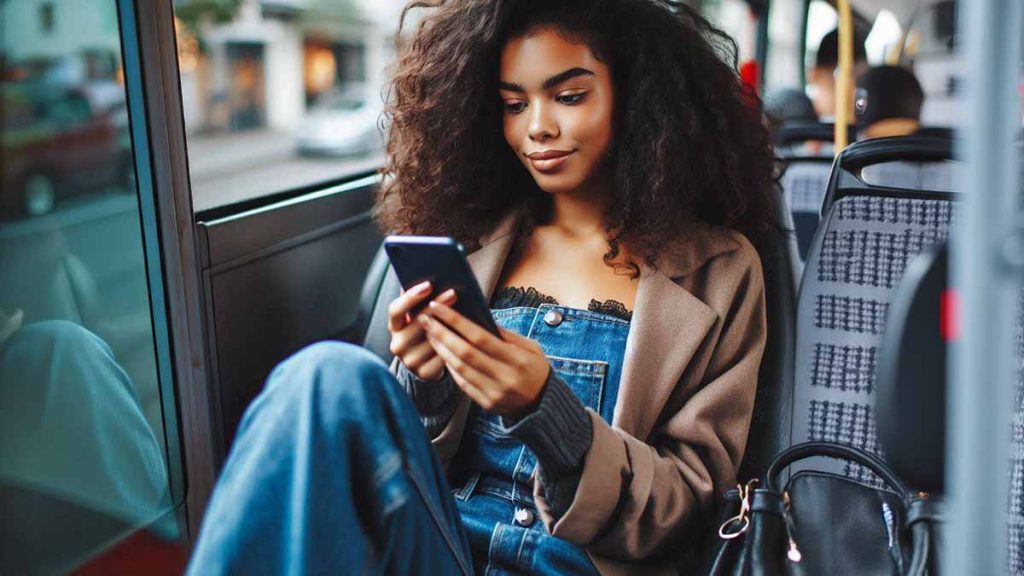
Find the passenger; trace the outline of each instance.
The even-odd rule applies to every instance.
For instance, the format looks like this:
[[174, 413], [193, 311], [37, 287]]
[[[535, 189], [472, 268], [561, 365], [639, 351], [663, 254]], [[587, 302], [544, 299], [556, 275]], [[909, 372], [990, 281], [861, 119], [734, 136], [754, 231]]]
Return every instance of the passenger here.
[[[462, 1], [432, 7], [402, 48], [391, 88], [389, 157], [378, 207], [383, 228], [409, 234], [451, 235], [463, 243], [504, 337], [500, 340], [452, 311], [452, 296], [422, 285], [400, 295], [389, 307], [393, 372], [367, 350], [343, 343], [319, 343], [279, 364], [245, 415], [208, 508], [190, 567], [191, 574], [258, 573], [422, 573], [522, 572], [551, 574], [674, 573], [714, 512], [716, 497], [733, 485], [743, 455], [766, 335], [763, 280], [758, 256], [746, 237], [770, 226], [773, 157], [767, 132], [736, 75], [733, 42], [688, 6], [658, 0]], [[429, 298], [434, 304], [413, 319], [409, 311]]]
[[[835, 29], [825, 35], [820, 42], [815, 58], [815, 65], [809, 70], [807, 75], [809, 92], [820, 120], [831, 122], [835, 117], [836, 79], [836, 72], [839, 61], [838, 29]], [[868, 68], [865, 45], [866, 35], [855, 30], [854, 39], [854, 78], [859, 76]], [[851, 118], [854, 110], [851, 98]]]
[[858, 81], [858, 86], [865, 91], [865, 104], [858, 118], [858, 129], [862, 138], [874, 138], [890, 136], [902, 136], [914, 134], [920, 127], [920, 117], [924, 99], [923, 90], [913, 72], [901, 67], [893, 66], [881, 66], [870, 68]]
[[804, 142], [785, 142], [782, 137], [784, 126], [789, 125], [817, 123], [818, 119], [813, 103], [803, 90], [795, 88], [780, 88], [768, 91], [764, 98], [764, 110], [769, 129], [773, 134], [772, 138], [777, 154], [818, 155], [821, 147], [819, 142], [812, 141]]
[[778, 88], [766, 92], [764, 99], [764, 111], [770, 121], [769, 125], [772, 126], [796, 123], [808, 123], [817, 122], [817, 115], [813, 103], [803, 90], [795, 88]]

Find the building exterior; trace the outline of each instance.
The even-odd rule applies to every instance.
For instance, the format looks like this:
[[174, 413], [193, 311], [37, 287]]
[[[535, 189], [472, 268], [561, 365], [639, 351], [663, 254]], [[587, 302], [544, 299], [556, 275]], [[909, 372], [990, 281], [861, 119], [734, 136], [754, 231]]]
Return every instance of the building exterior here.
[[371, 97], [380, 96], [377, 87], [382, 86], [386, 65], [393, 54], [393, 38], [402, 4], [401, 0], [242, 0], [233, 19], [225, 24], [201, 23], [196, 30], [185, 30], [179, 25], [179, 56], [186, 127], [191, 132], [241, 131], [251, 129], [294, 131], [319, 96], [340, 85], [361, 84], [369, 87]]

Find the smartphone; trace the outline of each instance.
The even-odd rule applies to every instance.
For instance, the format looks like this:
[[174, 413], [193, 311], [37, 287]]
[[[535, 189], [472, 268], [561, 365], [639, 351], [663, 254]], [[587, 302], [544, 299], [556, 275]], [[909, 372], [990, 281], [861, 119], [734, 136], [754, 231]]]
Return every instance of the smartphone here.
[[412, 236], [393, 236], [386, 237], [384, 244], [386, 252], [402, 286], [407, 290], [424, 281], [431, 281], [432, 293], [426, 302], [412, 312], [414, 317], [432, 299], [449, 289], [455, 289], [457, 298], [453, 307], [456, 311], [500, 338], [500, 333], [490, 312], [490, 308], [466, 259], [462, 246], [452, 238], [446, 237]]

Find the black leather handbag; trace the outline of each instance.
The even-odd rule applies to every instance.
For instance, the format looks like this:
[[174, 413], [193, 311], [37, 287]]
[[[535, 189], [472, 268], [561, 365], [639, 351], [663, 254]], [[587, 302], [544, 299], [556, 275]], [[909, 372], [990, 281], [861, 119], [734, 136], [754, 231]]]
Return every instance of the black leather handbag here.
[[[794, 446], [781, 453], [771, 464], [762, 481], [754, 480], [727, 491], [717, 530], [704, 550], [709, 552], [704, 563], [704, 572], [714, 576], [795, 575], [893, 575], [934, 576], [939, 574], [937, 544], [940, 501], [921, 493], [912, 493], [901, 479], [882, 460], [866, 452], [838, 444], [811, 442]], [[805, 469], [792, 474], [784, 488], [779, 485], [781, 474], [789, 465], [801, 460], [821, 456], [842, 459], [868, 468], [884, 482], [885, 488], [873, 488], [834, 473]]]

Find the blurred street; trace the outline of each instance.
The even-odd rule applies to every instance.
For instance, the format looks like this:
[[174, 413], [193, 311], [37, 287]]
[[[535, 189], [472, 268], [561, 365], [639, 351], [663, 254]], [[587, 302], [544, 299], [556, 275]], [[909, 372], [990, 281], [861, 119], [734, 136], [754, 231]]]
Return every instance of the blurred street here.
[[252, 130], [238, 133], [188, 136], [187, 143], [194, 208], [196, 212], [269, 194], [293, 189], [362, 171], [378, 168], [383, 162], [383, 151], [367, 155], [339, 157], [310, 157], [298, 155], [294, 135], [268, 130]]

